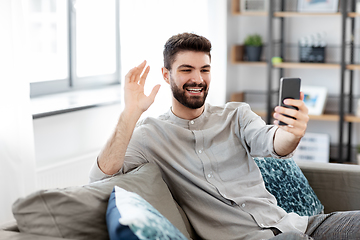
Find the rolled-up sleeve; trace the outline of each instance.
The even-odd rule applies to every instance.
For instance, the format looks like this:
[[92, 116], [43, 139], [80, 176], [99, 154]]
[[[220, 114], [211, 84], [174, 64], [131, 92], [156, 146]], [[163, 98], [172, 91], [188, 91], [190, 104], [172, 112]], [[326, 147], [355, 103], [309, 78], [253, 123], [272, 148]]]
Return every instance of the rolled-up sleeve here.
[[90, 183], [101, 180], [107, 178], [111, 177], [113, 175], [108, 175], [101, 171], [101, 170], [98, 164], [98, 159], [96, 159], [96, 160], [92, 166], [90, 170], [89, 177], [89, 179]]
[[286, 156], [280, 156], [275, 152], [274, 147], [274, 136], [278, 127], [274, 125], [268, 125], [264, 122], [260, 116], [253, 112], [248, 104], [241, 105], [241, 111], [239, 111], [239, 121], [241, 134], [250, 151], [251, 156], [256, 157], [262, 157], [271, 156], [275, 158], [283, 158], [283, 159], [291, 157], [294, 154], [292, 153]]

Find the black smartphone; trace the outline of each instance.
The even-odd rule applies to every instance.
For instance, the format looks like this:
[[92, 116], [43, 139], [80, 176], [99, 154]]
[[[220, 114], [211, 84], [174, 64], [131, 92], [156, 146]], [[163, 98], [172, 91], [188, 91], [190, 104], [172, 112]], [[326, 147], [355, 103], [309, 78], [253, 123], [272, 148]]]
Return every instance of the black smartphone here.
[[[301, 79], [299, 78], [281, 78], [280, 81], [279, 100], [279, 106], [281, 106], [298, 110], [298, 108], [293, 106], [290, 106], [283, 103], [284, 99], [289, 99], [287, 98], [294, 99], [300, 99], [300, 93]], [[278, 125], [288, 125], [285, 123], [280, 121]], [[293, 118], [285, 114], [283, 115], [288, 117]]]

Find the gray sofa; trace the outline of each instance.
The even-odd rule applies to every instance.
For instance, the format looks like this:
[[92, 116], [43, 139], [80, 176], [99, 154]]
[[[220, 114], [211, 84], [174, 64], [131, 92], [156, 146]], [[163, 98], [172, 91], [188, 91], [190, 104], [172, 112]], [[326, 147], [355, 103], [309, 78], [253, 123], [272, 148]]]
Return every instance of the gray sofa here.
[[[108, 179], [84, 186], [50, 190], [38, 192], [16, 203], [14, 209], [16, 217], [20, 222], [5, 226], [0, 230], [0, 240], [5, 239], [36, 239], [40, 240], [45, 239], [107, 239], [105, 218], [106, 206], [108, 197], [114, 184], [127, 190], [136, 192], [151, 204], [189, 239], [199, 239], [181, 208], [176, 204], [161, 177], [161, 173], [154, 164], [146, 164], [128, 174], [116, 176], [112, 179]], [[299, 161], [298, 164], [319, 199], [325, 208], [325, 213], [337, 211], [360, 210], [360, 166], [354, 165], [320, 163]], [[86, 201], [77, 201], [83, 197]], [[46, 205], [46, 210], [43, 210], [42, 205]], [[90, 225], [88, 218], [93, 220]], [[32, 225], [26, 228], [17, 226], [25, 226]], [[56, 220], [56, 227], [52, 226]], [[39, 201], [46, 204], [38, 204]], [[71, 216], [77, 216], [74, 220]], [[56, 198], [56, 203], [52, 204]], [[66, 226], [67, 221], [70, 226]]]

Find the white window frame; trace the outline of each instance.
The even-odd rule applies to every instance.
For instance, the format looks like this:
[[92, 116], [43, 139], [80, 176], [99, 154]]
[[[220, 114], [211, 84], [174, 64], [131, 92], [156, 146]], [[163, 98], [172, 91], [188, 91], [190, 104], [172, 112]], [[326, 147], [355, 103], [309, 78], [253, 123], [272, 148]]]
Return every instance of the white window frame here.
[[38, 82], [34, 82], [30, 83], [30, 97], [34, 97], [65, 92], [88, 89], [90, 89], [112, 85], [120, 84], [121, 75], [120, 72], [120, 27], [119, 20], [120, 22], [119, 11], [119, 0], [115, 0], [115, 24], [116, 62], [116, 69], [115, 73], [111, 74], [100, 75], [84, 77], [77, 77], [75, 72], [76, 68], [76, 33], [76, 17], [74, 5], [76, 0], [68, 0], [68, 6], [67, 14], [68, 22], [67, 30], [68, 34], [68, 77], [64, 79], [53, 80]]

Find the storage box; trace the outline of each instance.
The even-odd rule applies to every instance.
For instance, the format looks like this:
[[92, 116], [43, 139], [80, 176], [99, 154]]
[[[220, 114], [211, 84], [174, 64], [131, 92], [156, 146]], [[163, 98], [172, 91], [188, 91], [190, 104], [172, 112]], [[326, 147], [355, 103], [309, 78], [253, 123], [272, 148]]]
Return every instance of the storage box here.
[[300, 62], [307, 62], [324, 63], [325, 61], [325, 47], [321, 47], [305, 46], [301, 46], [299, 47], [300, 51], [299, 54], [300, 58]]
[[295, 153], [293, 157], [294, 160], [303, 160], [319, 162], [325, 162], [325, 163], [329, 162], [330, 142], [330, 137], [328, 134], [310, 133], [306, 133], [302, 139], [301, 140]]
[[242, 12], [255, 12], [264, 11], [268, 11], [268, 1], [270, 0], [239, 0], [240, 2], [241, 9], [239, 10]]

